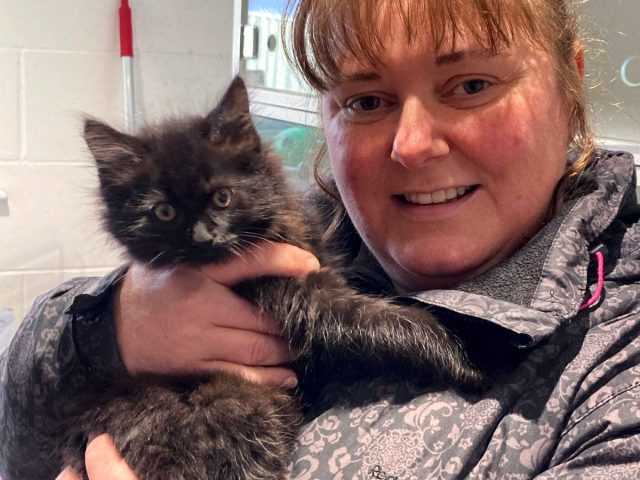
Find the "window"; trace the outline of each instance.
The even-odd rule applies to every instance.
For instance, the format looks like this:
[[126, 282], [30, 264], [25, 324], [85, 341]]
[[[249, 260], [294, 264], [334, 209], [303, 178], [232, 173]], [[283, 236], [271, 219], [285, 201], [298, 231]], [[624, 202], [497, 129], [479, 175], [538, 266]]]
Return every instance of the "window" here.
[[246, 11], [243, 11], [242, 46], [243, 59], [241, 70], [248, 84], [252, 87], [251, 98], [256, 114], [274, 119], [316, 127], [318, 125], [317, 104], [310, 90], [288, 65], [282, 44], [280, 31], [282, 13], [286, 5], [287, 0], [243, 0]]
[[640, 15], [640, 2], [635, 0], [586, 1], [583, 8], [584, 27], [588, 36], [603, 40], [603, 43], [595, 42], [592, 48], [601, 52], [595, 58], [589, 72], [590, 78], [596, 82], [592, 97], [596, 111], [595, 121], [597, 133], [602, 144], [631, 151], [635, 154], [636, 164], [640, 166], [640, 30], [638, 26]]
[[256, 115], [254, 115], [253, 119], [259, 134], [270, 143], [275, 152], [282, 158], [285, 169], [296, 187], [303, 189], [311, 184], [313, 176], [311, 170], [311, 160], [314, 154], [318, 149], [318, 143], [322, 141], [317, 128], [299, 124]]

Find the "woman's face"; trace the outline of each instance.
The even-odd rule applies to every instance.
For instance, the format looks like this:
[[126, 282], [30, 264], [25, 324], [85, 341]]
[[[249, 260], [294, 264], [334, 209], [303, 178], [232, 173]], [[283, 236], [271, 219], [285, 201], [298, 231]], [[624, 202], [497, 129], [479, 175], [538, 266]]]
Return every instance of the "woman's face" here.
[[473, 41], [459, 40], [456, 49], [437, 52], [418, 40], [409, 45], [401, 27], [390, 28], [384, 43], [386, 48], [375, 68], [350, 60], [343, 62], [343, 81], [331, 87], [322, 99], [322, 112], [332, 169], [347, 211], [364, 240], [400, 291], [451, 287], [499, 263], [532, 237], [543, 224], [556, 186], [563, 173], [569, 134], [568, 119], [550, 54], [521, 43], [493, 56]]

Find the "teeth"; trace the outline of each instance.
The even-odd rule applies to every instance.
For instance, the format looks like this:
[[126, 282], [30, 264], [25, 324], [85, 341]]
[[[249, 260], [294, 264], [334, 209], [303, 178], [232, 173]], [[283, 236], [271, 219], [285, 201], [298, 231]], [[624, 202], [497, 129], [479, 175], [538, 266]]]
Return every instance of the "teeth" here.
[[412, 203], [423, 204], [429, 204], [433, 203], [431, 193], [424, 193], [422, 194], [412, 193], [410, 194], [404, 194], [405, 200], [406, 200]]
[[469, 191], [469, 187], [461, 187], [453, 188], [454, 187], [427, 193], [408, 193], [404, 195], [405, 200], [411, 203], [426, 205], [443, 203], [446, 201], [454, 199], [464, 195]]
[[446, 191], [444, 190], [439, 190], [431, 193], [432, 198], [432, 202], [436, 204], [445, 202], [446, 200]]
[[447, 188], [445, 191], [445, 195], [447, 200], [450, 200], [455, 198], [458, 196], [456, 188]]

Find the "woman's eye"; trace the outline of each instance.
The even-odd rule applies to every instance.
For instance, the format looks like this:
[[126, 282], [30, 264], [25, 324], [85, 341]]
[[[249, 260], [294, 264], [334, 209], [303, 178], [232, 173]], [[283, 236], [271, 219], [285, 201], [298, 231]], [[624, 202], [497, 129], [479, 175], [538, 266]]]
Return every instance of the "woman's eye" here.
[[455, 108], [463, 109], [474, 108], [486, 105], [497, 99], [504, 91], [504, 83], [495, 77], [483, 78], [468, 75], [462, 78], [455, 77], [443, 87], [441, 91], [441, 98], [443, 102]]
[[347, 102], [347, 108], [353, 111], [371, 111], [376, 109], [381, 106], [381, 98], [374, 96], [364, 96], [351, 101]]
[[354, 96], [346, 100], [341, 107], [343, 115], [352, 122], [367, 122], [374, 121], [380, 118], [389, 111], [393, 109], [395, 104], [393, 100], [388, 99], [384, 96], [373, 94], [368, 95]]
[[392, 107], [393, 102], [377, 95], [364, 95], [350, 99], [345, 102], [344, 109], [351, 114], [363, 114], [376, 113], [379, 111], [383, 111]]
[[452, 93], [458, 95], [474, 95], [480, 93], [485, 90], [490, 86], [490, 82], [484, 79], [469, 79], [471, 80], [466, 80], [461, 83], [454, 89]]

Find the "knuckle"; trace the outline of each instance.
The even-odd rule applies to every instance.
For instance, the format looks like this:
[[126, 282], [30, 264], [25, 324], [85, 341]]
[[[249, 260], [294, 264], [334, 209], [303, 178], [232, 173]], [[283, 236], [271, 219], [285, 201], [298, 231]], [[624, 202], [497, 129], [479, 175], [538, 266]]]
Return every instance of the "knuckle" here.
[[269, 350], [269, 346], [267, 341], [264, 337], [260, 337], [251, 343], [249, 350], [249, 358], [248, 360], [251, 365], [260, 365], [264, 363], [266, 359]]
[[258, 311], [255, 316], [256, 320], [256, 324], [260, 326], [264, 332], [270, 335], [279, 335], [281, 332], [281, 328], [276, 321], [275, 321], [269, 316], [262, 311]]

